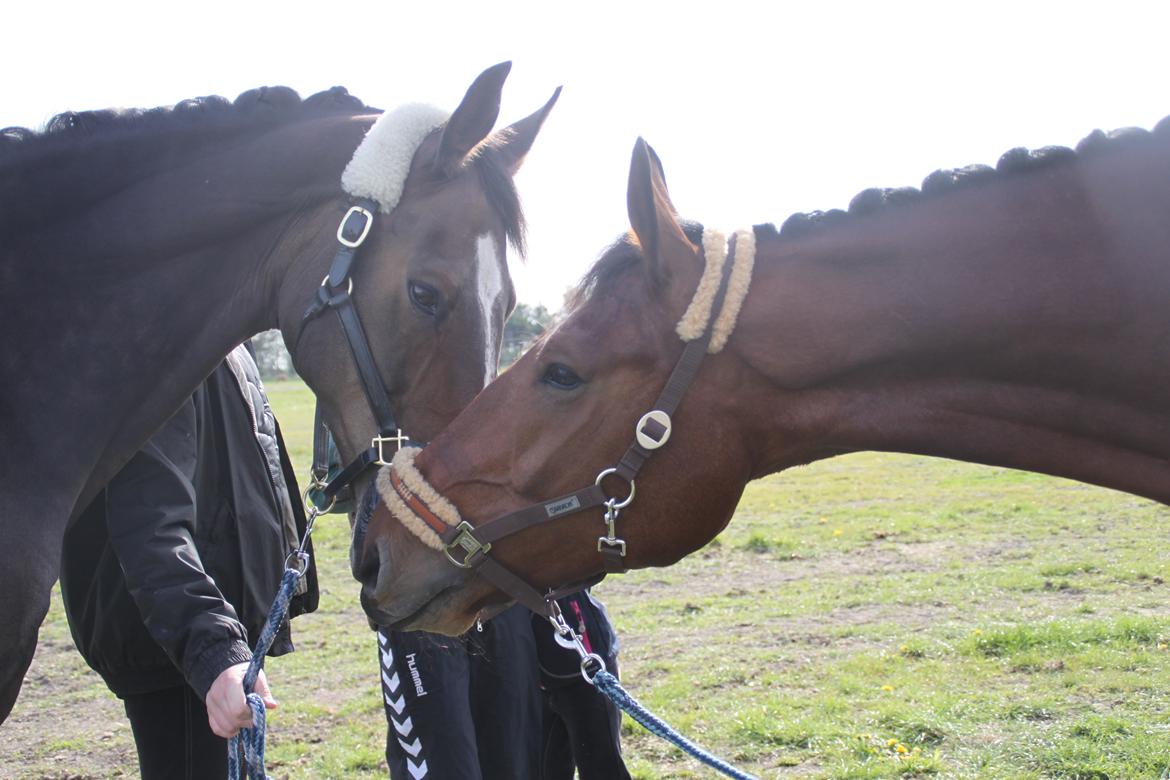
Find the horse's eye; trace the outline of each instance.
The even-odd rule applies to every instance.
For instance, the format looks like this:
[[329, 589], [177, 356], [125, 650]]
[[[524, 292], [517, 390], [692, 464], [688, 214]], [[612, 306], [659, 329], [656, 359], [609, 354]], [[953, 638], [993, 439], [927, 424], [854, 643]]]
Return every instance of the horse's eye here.
[[441, 294], [432, 286], [411, 280], [408, 284], [408, 290], [411, 302], [421, 312], [429, 316], [438, 316], [441, 304]]
[[556, 389], [563, 390], [573, 390], [585, 382], [570, 368], [562, 364], [554, 363], [547, 367], [540, 381]]

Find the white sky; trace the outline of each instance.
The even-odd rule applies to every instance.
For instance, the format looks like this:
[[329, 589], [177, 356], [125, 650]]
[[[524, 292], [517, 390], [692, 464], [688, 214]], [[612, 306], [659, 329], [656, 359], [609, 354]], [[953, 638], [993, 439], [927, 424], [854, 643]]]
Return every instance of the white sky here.
[[625, 187], [630, 150], [639, 134], [655, 146], [663, 160], [675, 203], [684, 216], [728, 229], [766, 221], [781, 222], [792, 212], [845, 206], [856, 192], [870, 186], [916, 185], [934, 168], [993, 162], [1011, 146], [1072, 145], [1092, 129], [1152, 125], [1170, 111], [1169, 3], [1164, 2], [1052, 3], [765, 2], [592, 2], [415, 3], [409, 8], [384, 0], [317, 3], [280, 2], [45, 2], [6, 2], [0, 32], [0, 125], [38, 126], [55, 113], [69, 109], [162, 105], [202, 94], [235, 95], [254, 86], [284, 84], [305, 95], [339, 83], [370, 104], [386, 107], [419, 99], [451, 109], [481, 69], [506, 58], [515, 63], [504, 94], [501, 126], [537, 109], [558, 84], [566, 88], [518, 180], [531, 225], [529, 264], [511, 263], [521, 301], [559, 307], [561, 296], [613, 238], [626, 228]]

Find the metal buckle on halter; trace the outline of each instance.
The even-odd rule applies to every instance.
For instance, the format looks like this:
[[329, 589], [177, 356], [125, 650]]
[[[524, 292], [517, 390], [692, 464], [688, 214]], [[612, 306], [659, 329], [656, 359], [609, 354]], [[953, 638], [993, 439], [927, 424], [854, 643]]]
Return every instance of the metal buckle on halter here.
[[[337, 232], [337, 239], [342, 245], [352, 249], [358, 248], [364, 241], [370, 232], [373, 222], [373, 214], [363, 206], [353, 205], [349, 209], [339, 224]], [[351, 240], [345, 237], [345, 230], [350, 218], [355, 215], [362, 216], [366, 220], [357, 239]]]
[[409, 437], [404, 435], [401, 429], [396, 429], [396, 435], [392, 437], [375, 436], [371, 442], [371, 447], [377, 449], [378, 456], [375, 462], [379, 465], [385, 466], [389, 466], [390, 462], [385, 459], [384, 454], [383, 446], [385, 442], [396, 442], [396, 447], [395, 452], [400, 451], [404, 442], [409, 442]]
[[[444, 554], [453, 564], [461, 568], [471, 568], [473, 564], [467, 563], [476, 553], [481, 552], [486, 555], [491, 549], [492, 544], [482, 544], [471, 534], [474, 529], [467, 521], [461, 521], [456, 528], [457, 535], [444, 549]], [[466, 553], [461, 561], [457, 560], [450, 551], [456, 547], [462, 548]]]
[[[664, 445], [670, 437], [672, 429], [671, 417], [665, 412], [655, 409], [642, 416], [636, 425], [635, 432], [636, 442], [646, 450], [654, 450]], [[654, 422], [664, 429], [660, 438], [644, 431], [649, 422]]]

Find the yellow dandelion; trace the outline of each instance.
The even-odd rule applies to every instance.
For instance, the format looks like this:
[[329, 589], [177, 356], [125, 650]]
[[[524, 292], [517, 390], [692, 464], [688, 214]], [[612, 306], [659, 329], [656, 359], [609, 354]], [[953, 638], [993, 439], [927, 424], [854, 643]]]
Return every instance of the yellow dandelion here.
[[974, 629], [973, 634], [977, 636], [982, 634], [983, 633], [981, 629], [978, 628]]
[[894, 747], [898, 742], [896, 739], [892, 738], [888, 740], [887, 741], [887, 747]]
[[832, 534], [834, 537], [838, 537], [842, 535], [844, 530], [840, 529], [835, 529]]
[[903, 644], [899, 646], [899, 650], [901, 653], [905, 653], [909, 652], [910, 648], [907, 644]]
[[818, 521], [821, 524], [825, 524], [828, 522], [827, 517], [820, 517]]
[[892, 692], [894, 689], [892, 685], [885, 685], [881, 686], [881, 690], [885, 692]]
[[900, 754], [905, 754], [909, 752], [904, 744], [900, 743], [896, 745], [895, 750]]

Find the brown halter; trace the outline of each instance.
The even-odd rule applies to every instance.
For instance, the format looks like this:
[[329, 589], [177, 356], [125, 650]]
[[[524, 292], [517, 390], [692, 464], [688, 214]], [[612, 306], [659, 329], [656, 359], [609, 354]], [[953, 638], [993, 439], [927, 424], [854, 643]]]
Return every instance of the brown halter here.
[[[671, 419], [695, 377], [711, 341], [716, 322], [724, 306], [734, 258], [735, 241], [733, 236], [706, 327], [701, 335], [687, 343], [664, 388], [650, 411], [641, 417], [635, 427], [635, 439], [617, 464], [600, 472], [594, 484], [543, 502], [534, 504], [475, 526], [464, 520], [453, 526], [437, 515], [402, 479], [394, 468], [389, 471], [389, 481], [395, 492], [411, 511], [440, 537], [446, 558], [455, 566], [473, 570], [537, 614], [554, 619], [555, 599], [597, 583], [608, 573], [625, 571], [626, 542], [616, 536], [616, 522], [621, 510], [634, 501], [636, 476], [650, 455], [666, 443], [671, 433]], [[598, 550], [605, 571], [589, 579], [542, 593], [489, 555], [493, 543], [527, 529], [596, 507], [605, 507], [606, 534], [598, 538]], [[606, 494], [602, 483], [611, 476], [627, 483], [628, 493], [622, 498]]]

